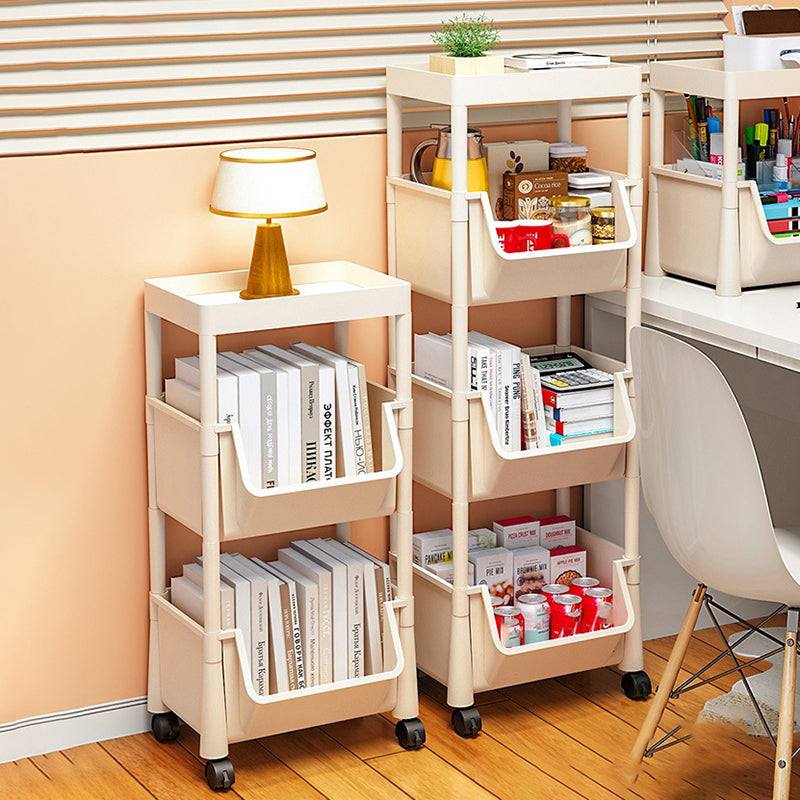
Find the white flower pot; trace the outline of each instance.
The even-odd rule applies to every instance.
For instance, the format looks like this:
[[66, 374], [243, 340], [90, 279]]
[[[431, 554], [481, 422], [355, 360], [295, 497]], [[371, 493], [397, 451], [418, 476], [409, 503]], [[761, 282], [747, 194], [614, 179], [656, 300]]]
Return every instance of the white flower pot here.
[[504, 72], [504, 55], [487, 55], [480, 57], [457, 57], [440, 54], [431, 54], [429, 58], [429, 71], [455, 75], [475, 75], [500, 74]]

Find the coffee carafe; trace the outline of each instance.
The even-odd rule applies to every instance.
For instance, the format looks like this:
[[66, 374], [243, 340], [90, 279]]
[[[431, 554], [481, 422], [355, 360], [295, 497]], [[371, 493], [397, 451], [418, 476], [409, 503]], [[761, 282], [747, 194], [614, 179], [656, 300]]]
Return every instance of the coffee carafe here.
[[[410, 169], [412, 180], [421, 183], [427, 183], [421, 170], [421, 160], [424, 153], [431, 146], [436, 146], [431, 182], [432, 186], [450, 191], [452, 187], [452, 134], [449, 126], [432, 126], [439, 129], [437, 139], [429, 139], [417, 144], [411, 156]], [[482, 143], [483, 135], [479, 129], [467, 128], [467, 192], [488, 192], [488, 164]]]

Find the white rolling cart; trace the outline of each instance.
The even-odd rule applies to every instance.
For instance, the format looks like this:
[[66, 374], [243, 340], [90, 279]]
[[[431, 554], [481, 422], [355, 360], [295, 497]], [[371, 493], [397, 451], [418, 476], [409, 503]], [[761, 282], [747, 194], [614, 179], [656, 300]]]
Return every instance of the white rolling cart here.
[[[153, 731], [160, 742], [176, 738], [180, 718], [200, 733], [200, 756], [206, 760], [206, 778], [213, 789], [228, 789], [234, 781], [234, 768], [227, 756], [230, 743], [390, 710], [397, 719], [396, 735], [406, 749], [422, 746], [426, 736], [418, 715], [412, 593], [411, 432], [411, 342], [410, 287], [405, 281], [344, 261], [291, 266], [291, 278], [300, 295], [245, 301], [238, 297], [247, 280], [247, 270], [154, 279], [145, 282], [146, 398], [151, 592], [148, 709], [154, 714]], [[219, 572], [220, 544], [226, 541], [336, 523], [339, 539], [349, 538], [349, 521], [388, 515], [393, 516], [391, 549], [395, 556], [395, 598], [384, 605], [384, 672], [284, 693], [259, 696], [252, 685], [241, 631], [220, 629]], [[348, 353], [348, 321], [386, 316], [394, 337], [395, 390], [371, 383], [368, 390], [376, 472], [367, 475], [268, 489], [252, 486], [243, 456], [238, 425], [217, 423], [216, 358], [219, 335], [334, 322], [337, 350]], [[198, 625], [170, 603], [165, 564], [165, 515], [170, 515], [202, 537], [204, 625]], [[166, 404], [163, 398], [161, 331], [162, 319], [197, 334], [199, 343], [201, 413], [197, 420]]]
[[[661, 276], [668, 273], [715, 285], [717, 296], [739, 296], [743, 288], [800, 281], [800, 240], [775, 238], [770, 232], [755, 181], [739, 180], [737, 173], [737, 152], [739, 145], [739, 103], [744, 100], [798, 96], [800, 92], [800, 70], [725, 71], [722, 58], [653, 62], [650, 73], [650, 110], [651, 128], [648, 230], [645, 271], [649, 276]], [[667, 91], [723, 100], [723, 179], [718, 180], [677, 172], [664, 164], [664, 98]]]
[[[650, 694], [650, 681], [644, 672], [639, 612], [638, 473], [630, 366], [573, 347], [570, 342], [570, 295], [627, 288], [627, 327], [639, 324], [641, 269], [639, 239], [642, 205], [642, 117], [641, 72], [638, 67], [614, 64], [607, 67], [469, 77], [446, 76], [422, 68], [388, 67], [387, 76], [388, 184], [387, 188], [390, 273], [410, 281], [414, 290], [450, 303], [453, 350], [452, 392], [414, 376], [414, 479], [452, 499], [454, 579], [453, 586], [414, 566], [418, 667], [447, 686], [454, 730], [462, 736], [477, 735], [482, 723], [473, 702], [475, 692], [607, 665], [618, 665], [625, 674], [622, 685], [631, 698]], [[617, 227], [615, 244], [510, 254], [499, 250], [486, 194], [466, 192], [468, 107], [539, 102], [556, 102], [559, 140], [571, 141], [571, 99], [627, 97], [627, 175], [611, 174]], [[557, 488], [557, 513], [569, 513], [569, 486], [624, 477], [626, 481], [625, 548], [620, 548], [584, 530], [578, 536], [589, 551], [589, 570], [615, 590], [614, 628], [515, 648], [501, 647], [486, 587], [467, 586], [469, 502]], [[540, 298], [557, 297], [557, 342], [531, 352], [579, 351], [596, 366], [615, 373], [615, 422], [612, 437], [550, 449], [512, 453], [502, 450], [485, 401], [468, 387], [467, 331], [470, 306]], [[402, 174], [402, 103], [404, 98], [450, 106], [453, 192], [414, 183]]]

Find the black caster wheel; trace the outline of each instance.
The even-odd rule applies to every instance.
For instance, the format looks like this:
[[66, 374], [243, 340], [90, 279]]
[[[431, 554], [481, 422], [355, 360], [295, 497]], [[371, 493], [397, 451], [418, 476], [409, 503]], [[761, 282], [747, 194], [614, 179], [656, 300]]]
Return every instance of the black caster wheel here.
[[156, 740], [161, 743], [164, 743], [176, 740], [180, 732], [180, 722], [177, 716], [172, 712], [166, 712], [153, 715], [151, 726], [152, 731]]
[[451, 724], [456, 733], [460, 736], [466, 738], [475, 738], [482, 728], [482, 723], [480, 713], [475, 707], [461, 709], [454, 709], [451, 716]]
[[397, 721], [395, 728], [395, 735], [401, 747], [407, 750], [416, 750], [422, 748], [426, 740], [426, 733], [423, 723], [417, 718]]
[[222, 758], [208, 761], [207, 760], [205, 768], [205, 777], [210, 788], [215, 791], [226, 791], [230, 789], [235, 781], [234, 768], [229, 758]]
[[621, 682], [621, 686], [628, 699], [638, 701], [647, 699], [652, 693], [652, 688], [651, 681], [647, 673], [643, 671], [627, 672], [622, 677]]

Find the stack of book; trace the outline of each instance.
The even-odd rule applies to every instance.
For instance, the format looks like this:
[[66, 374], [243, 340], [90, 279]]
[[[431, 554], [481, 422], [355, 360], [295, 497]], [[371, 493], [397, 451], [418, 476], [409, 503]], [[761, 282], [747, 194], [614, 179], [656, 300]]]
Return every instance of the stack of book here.
[[[366, 474], [374, 471], [370, 418], [364, 365], [322, 347], [296, 342], [288, 350], [272, 345], [260, 346], [242, 353], [224, 352], [217, 355], [218, 422], [238, 425], [248, 476], [255, 487], [268, 488]], [[200, 380], [199, 357], [175, 358], [175, 378], [165, 380], [165, 399], [168, 404], [197, 419], [200, 415]]]
[[613, 432], [613, 378], [611, 374], [595, 368], [575, 353], [566, 352], [531, 357], [531, 365], [540, 377], [547, 429], [550, 433], [550, 445], [557, 446], [569, 440], [599, 438], [607, 436]]
[[[274, 694], [383, 672], [384, 603], [393, 597], [388, 565], [353, 545], [332, 539], [294, 541], [289, 548], [278, 550], [278, 560], [269, 562], [236, 554], [222, 554], [220, 568], [221, 628], [239, 630], [240, 658], [251, 674], [254, 691], [259, 695]], [[203, 558], [198, 556], [195, 563], [184, 565], [182, 576], [171, 578], [171, 603], [196, 622], [203, 626]]]

